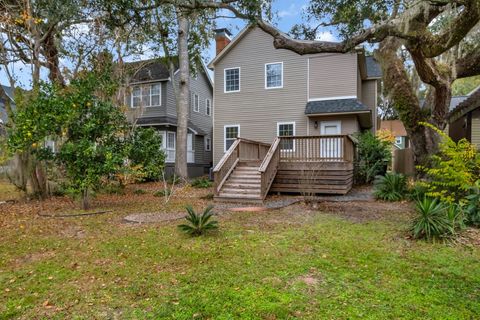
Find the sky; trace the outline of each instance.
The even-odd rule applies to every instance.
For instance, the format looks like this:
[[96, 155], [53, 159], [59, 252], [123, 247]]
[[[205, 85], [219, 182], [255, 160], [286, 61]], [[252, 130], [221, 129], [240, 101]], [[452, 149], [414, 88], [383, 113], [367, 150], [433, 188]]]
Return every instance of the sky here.
[[[283, 0], [274, 0], [273, 5], [273, 11], [275, 14], [274, 24], [282, 31], [287, 32], [296, 24], [302, 22], [302, 11], [310, 0], [297, 0], [293, 1]], [[20, 63], [17, 63], [11, 66], [11, 71], [17, 79], [21, 87], [26, 88], [30, 88], [29, 77], [29, 67]], [[246, 25], [246, 22], [240, 19], [219, 18], [217, 21], [217, 28], [228, 28], [234, 36]], [[320, 31], [318, 35], [318, 40], [331, 41], [338, 41], [333, 31], [325, 29]], [[213, 38], [209, 47], [203, 54], [205, 62], [209, 62], [215, 55], [215, 42]], [[6, 76], [3, 70], [0, 70], [0, 83], [3, 85], [10, 85]], [[42, 79], [47, 79], [47, 74], [46, 70], [42, 70]], [[141, 58], [149, 58], [149, 53], [145, 53]]]

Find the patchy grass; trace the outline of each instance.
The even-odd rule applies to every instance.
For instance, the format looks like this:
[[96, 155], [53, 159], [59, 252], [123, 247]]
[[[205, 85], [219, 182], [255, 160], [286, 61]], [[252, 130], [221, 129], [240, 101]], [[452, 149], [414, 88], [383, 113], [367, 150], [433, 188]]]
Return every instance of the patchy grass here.
[[0, 180], [0, 201], [4, 201], [13, 200], [17, 199], [21, 197], [21, 192], [16, 189], [12, 184], [5, 180], [1, 179]]
[[166, 207], [152, 192], [161, 188], [158, 184], [140, 186], [149, 193], [141, 195], [133, 193], [139, 186], [128, 188], [125, 195], [100, 195], [95, 203], [98, 208], [114, 209], [114, 213], [80, 218], [45, 218], [35, 215], [40, 211], [56, 212], [73, 208], [72, 204], [62, 197], [41, 204], [37, 202], [0, 205], [0, 319], [17, 318], [26, 319], [103, 318], [172, 319], [345, 319], [358, 318], [381, 319], [474, 319], [480, 317], [480, 250], [476, 246], [432, 244], [407, 240], [403, 231], [407, 228], [408, 206], [399, 206], [398, 210], [377, 210], [374, 219], [354, 219], [355, 211], [347, 212], [350, 207], [365, 207], [360, 203], [325, 212], [325, 207], [312, 211], [298, 204], [281, 210], [251, 213], [230, 213], [219, 215], [220, 229], [216, 234], [192, 239], [178, 232], [176, 223], [131, 225], [121, 221], [127, 214], [137, 212], [177, 212], [190, 202], [199, 210], [208, 204], [206, 197], [211, 190], [186, 187], [178, 191]]

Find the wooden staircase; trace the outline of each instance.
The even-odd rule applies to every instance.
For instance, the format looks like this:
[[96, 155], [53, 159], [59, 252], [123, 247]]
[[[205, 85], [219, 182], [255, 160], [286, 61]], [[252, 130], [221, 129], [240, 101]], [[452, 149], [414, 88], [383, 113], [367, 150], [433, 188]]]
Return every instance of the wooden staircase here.
[[[214, 176], [214, 199], [219, 201], [263, 203], [269, 191], [294, 193], [329, 194], [345, 194], [352, 188], [353, 172], [353, 162], [355, 154], [355, 142], [351, 137], [343, 135], [330, 135], [326, 136], [305, 136], [277, 137], [271, 145], [238, 137], [213, 170]], [[284, 141], [283, 151], [280, 143]]]
[[233, 201], [237, 200], [253, 202], [261, 201], [261, 173], [259, 172], [260, 160], [240, 160], [235, 167], [232, 172], [223, 185], [216, 199], [218, 200]]

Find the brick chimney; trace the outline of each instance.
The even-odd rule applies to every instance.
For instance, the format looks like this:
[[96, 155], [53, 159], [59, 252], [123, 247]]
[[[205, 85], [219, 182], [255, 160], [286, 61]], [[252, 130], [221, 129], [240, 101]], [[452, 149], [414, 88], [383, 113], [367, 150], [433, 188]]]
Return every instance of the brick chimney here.
[[231, 41], [231, 35], [230, 31], [226, 28], [222, 28], [220, 29], [216, 29], [214, 30], [216, 34], [215, 38], [216, 42], [216, 55], [218, 55]]

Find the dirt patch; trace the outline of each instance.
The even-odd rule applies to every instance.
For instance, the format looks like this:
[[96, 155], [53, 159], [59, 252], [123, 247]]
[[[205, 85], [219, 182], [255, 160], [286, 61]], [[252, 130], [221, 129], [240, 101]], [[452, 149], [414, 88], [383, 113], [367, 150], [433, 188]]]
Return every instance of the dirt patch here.
[[336, 215], [351, 221], [360, 223], [386, 218], [398, 218], [403, 219], [414, 211], [410, 202], [391, 202], [369, 201], [351, 201], [349, 202], [321, 202], [312, 208]]
[[464, 245], [470, 245], [478, 247], [480, 247], [480, 229], [472, 228], [468, 228], [462, 232], [459, 236], [457, 240], [460, 243]]
[[322, 276], [316, 268], [311, 268], [308, 273], [299, 276], [293, 279], [290, 283], [291, 284], [296, 284], [300, 283], [306, 285], [308, 288], [312, 289], [318, 286], [323, 280]]
[[53, 251], [46, 251], [44, 252], [36, 252], [25, 255], [14, 260], [15, 265], [21, 265], [33, 263], [51, 258], [55, 256], [55, 252]]
[[129, 223], [154, 223], [170, 221], [177, 220], [184, 218], [186, 214], [182, 212], [175, 212], [171, 213], [161, 212], [155, 212], [151, 213], [137, 213], [126, 216], [123, 220]]

